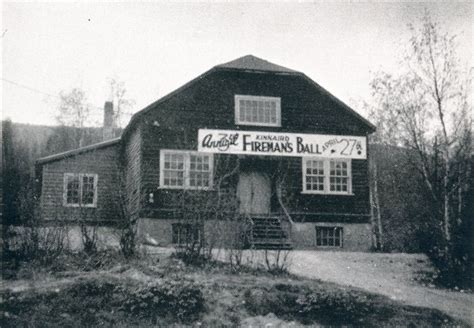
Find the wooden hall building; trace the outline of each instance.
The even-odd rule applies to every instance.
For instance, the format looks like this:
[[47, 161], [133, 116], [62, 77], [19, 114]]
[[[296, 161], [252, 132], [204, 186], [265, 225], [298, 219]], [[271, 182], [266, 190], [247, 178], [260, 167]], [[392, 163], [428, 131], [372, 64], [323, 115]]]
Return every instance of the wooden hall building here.
[[[249, 221], [249, 241], [256, 247], [269, 247], [279, 245], [284, 247], [333, 249], [367, 251], [371, 246], [368, 168], [368, 135], [376, 130], [373, 125], [304, 74], [249, 55], [216, 66], [135, 114], [120, 138], [40, 159], [36, 163], [41, 176], [41, 213], [47, 220], [58, 217], [75, 219], [79, 214], [99, 222], [113, 222], [118, 216], [119, 203], [124, 203], [129, 216], [138, 220], [139, 233], [151, 236], [162, 245], [175, 244], [189, 234], [206, 242], [206, 236], [217, 227], [232, 221]], [[201, 226], [195, 226], [196, 217], [203, 218]]]

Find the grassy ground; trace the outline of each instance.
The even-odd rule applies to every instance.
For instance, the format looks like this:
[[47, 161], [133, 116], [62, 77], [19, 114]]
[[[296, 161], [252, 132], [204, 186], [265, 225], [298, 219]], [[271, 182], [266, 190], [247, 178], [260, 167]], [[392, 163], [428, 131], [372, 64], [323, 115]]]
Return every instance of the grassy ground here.
[[30, 270], [30, 274], [24, 274], [16, 279], [2, 282], [2, 327], [39, 326], [43, 327], [122, 326], [190, 325], [195, 326], [264, 326], [269, 323], [275, 326], [331, 325], [351, 325], [373, 327], [423, 326], [421, 327], [468, 325], [437, 310], [406, 305], [388, 297], [367, 292], [357, 288], [284, 274], [276, 276], [261, 270], [246, 268], [236, 271], [222, 263], [211, 263], [198, 268], [184, 265], [181, 261], [169, 257], [168, 253], [151, 255], [145, 259], [128, 262], [104, 255], [97, 261], [91, 260], [88, 266], [83, 265], [85, 259], [70, 257], [62, 259], [63, 265], [52, 272]]

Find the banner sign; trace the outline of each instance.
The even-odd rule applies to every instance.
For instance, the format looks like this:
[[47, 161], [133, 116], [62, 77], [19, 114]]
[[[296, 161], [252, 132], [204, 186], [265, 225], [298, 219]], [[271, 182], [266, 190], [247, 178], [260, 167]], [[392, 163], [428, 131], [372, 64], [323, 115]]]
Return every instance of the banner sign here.
[[265, 132], [234, 130], [221, 130], [199, 129], [198, 134], [198, 151], [212, 153], [275, 156], [287, 156], [302, 157], [306, 156], [343, 158], [366, 159], [367, 155], [367, 149], [366, 137], [313, 134], [280, 133], [270, 132]]

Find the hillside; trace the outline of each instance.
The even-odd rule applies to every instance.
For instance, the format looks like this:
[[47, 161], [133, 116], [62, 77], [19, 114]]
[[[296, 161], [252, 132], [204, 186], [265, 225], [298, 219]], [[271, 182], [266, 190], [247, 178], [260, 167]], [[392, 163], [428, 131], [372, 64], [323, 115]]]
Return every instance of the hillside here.
[[[34, 162], [39, 158], [61, 152], [77, 148], [79, 145], [80, 134], [83, 133], [83, 142], [82, 146], [85, 146], [103, 141], [101, 127], [89, 127], [81, 129], [73, 127], [61, 126], [51, 126], [17, 123], [11, 122], [13, 149], [13, 155], [20, 163], [21, 169], [28, 169], [30, 174], [34, 174]], [[4, 135], [4, 127], [7, 121], [2, 121], [2, 142]], [[116, 136], [121, 135], [121, 129], [116, 131]]]

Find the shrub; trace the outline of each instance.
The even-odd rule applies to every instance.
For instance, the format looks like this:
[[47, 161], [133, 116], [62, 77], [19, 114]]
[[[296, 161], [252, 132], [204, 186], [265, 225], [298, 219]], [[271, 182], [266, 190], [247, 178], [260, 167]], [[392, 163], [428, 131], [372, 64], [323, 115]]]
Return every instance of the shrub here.
[[81, 222], [80, 227], [81, 235], [83, 246], [83, 250], [86, 254], [91, 255], [92, 255], [96, 253], [98, 249], [97, 245], [98, 239], [97, 227], [95, 226], [88, 226], [83, 222]]
[[264, 257], [266, 270], [270, 273], [274, 275], [288, 275], [288, 269], [291, 264], [291, 250], [264, 250]]
[[307, 287], [295, 285], [278, 284], [269, 289], [249, 289], [244, 292], [244, 297], [246, 308], [252, 313], [259, 315], [265, 315], [269, 313], [275, 313], [285, 318], [292, 320], [296, 318], [301, 322], [306, 323], [316, 322], [325, 325], [345, 325], [360, 322], [370, 313], [372, 303], [367, 294], [348, 291], [341, 289], [331, 289], [311, 290]]
[[56, 227], [45, 227], [34, 225], [29, 226], [23, 226], [9, 229], [8, 240], [8, 247], [4, 248], [2, 256], [3, 264], [7, 271], [3, 271], [3, 278], [15, 278], [19, 270], [27, 264], [29, 268], [34, 267], [48, 267], [61, 265], [59, 260], [63, 254], [67, 252], [68, 248], [66, 237], [67, 233], [65, 227], [58, 226]]
[[177, 247], [172, 255], [172, 257], [181, 260], [184, 264], [199, 267], [203, 267], [207, 264], [208, 264], [211, 259], [206, 255], [201, 253], [201, 251], [195, 251], [194, 248], [190, 248], [186, 247], [181, 248]]
[[4, 302], [0, 304], [0, 312], [8, 313], [9, 320], [5, 321], [5, 327], [30, 326], [29, 319], [35, 317], [40, 326], [70, 326], [74, 327], [91, 326], [113, 326], [124, 322], [128, 324], [136, 322], [140, 325], [147, 324], [165, 326], [175, 323], [189, 323], [197, 319], [205, 310], [204, 299], [201, 288], [192, 281], [175, 281], [167, 280], [156, 283], [145, 284], [130, 280], [124, 281], [112, 278], [105, 279], [82, 279], [65, 288], [36, 292], [16, 293], [6, 292], [3, 296]]
[[371, 304], [366, 294], [359, 293], [338, 289], [330, 292], [323, 290], [317, 290], [306, 293], [300, 296], [296, 301], [298, 312], [298, 316], [303, 320], [315, 320], [322, 324], [335, 324], [340, 325], [357, 323], [370, 313], [371, 309]]
[[120, 309], [139, 317], [150, 317], [155, 323], [158, 317], [167, 317], [176, 318], [182, 322], [189, 322], [198, 318], [200, 314], [204, 309], [204, 297], [199, 287], [192, 282], [186, 281], [166, 281], [160, 284], [150, 284], [142, 286], [133, 290], [128, 289], [123, 294], [125, 299]]
[[76, 299], [86, 299], [90, 302], [95, 302], [94, 306], [99, 306], [102, 308], [109, 306], [141, 319], [150, 319], [155, 325], [159, 319], [167, 318], [172, 321], [177, 319], [181, 322], [190, 322], [196, 319], [204, 309], [204, 298], [200, 286], [196, 285], [193, 281], [185, 281], [167, 280], [145, 284], [129, 283], [114, 281], [91, 280], [73, 285], [68, 291], [70, 295]]

